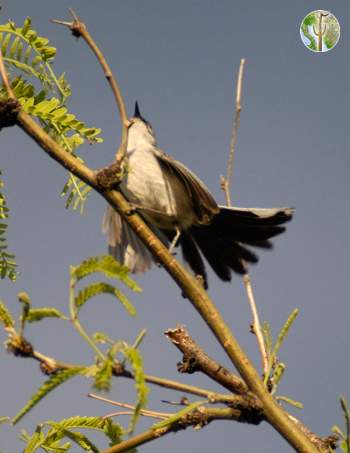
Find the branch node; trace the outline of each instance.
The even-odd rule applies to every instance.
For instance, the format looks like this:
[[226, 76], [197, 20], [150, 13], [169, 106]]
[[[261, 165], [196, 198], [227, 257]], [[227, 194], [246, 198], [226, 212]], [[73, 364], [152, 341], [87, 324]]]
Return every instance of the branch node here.
[[101, 169], [95, 172], [97, 183], [100, 189], [109, 190], [115, 188], [121, 181], [124, 175], [124, 171], [123, 171], [119, 162], [113, 162], [112, 164]]
[[17, 116], [20, 110], [20, 105], [18, 101], [14, 99], [0, 99], [0, 130], [6, 127], [11, 127], [15, 125], [17, 121]]

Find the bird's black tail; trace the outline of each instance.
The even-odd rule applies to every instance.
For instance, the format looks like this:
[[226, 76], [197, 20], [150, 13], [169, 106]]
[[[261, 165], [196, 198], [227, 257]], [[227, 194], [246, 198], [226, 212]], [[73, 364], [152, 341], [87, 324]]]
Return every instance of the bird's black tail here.
[[242, 275], [246, 272], [245, 263], [256, 263], [259, 259], [249, 248], [250, 246], [268, 249], [272, 248], [271, 238], [285, 232], [285, 227], [281, 226], [292, 218], [293, 212], [292, 208], [253, 209], [220, 207], [220, 212], [214, 216], [210, 224], [193, 227], [181, 236], [181, 244], [184, 258], [196, 275], [202, 275], [207, 288], [207, 278], [203, 261], [199, 249], [220, 279], [227, 281], [231, 280], [232, 271]]

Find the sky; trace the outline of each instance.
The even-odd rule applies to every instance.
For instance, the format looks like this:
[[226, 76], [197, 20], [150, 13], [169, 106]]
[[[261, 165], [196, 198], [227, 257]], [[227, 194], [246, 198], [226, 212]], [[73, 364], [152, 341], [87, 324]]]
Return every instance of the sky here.
[[[243, 107], [234, 164], [232, 198], [235, 205], [249, 207], [295, 206], [296, 213], [285, 234], [275, 240], [275, 250], [260, 253], [260, 262], [250, 270], [261, 320], [268, 320], [275, 336], [295, 306], [301, 311], [278, 357], [288, 365], [278, 392], [303, 403], [303, 410], [289, 409], [319, 435], [329, 435], [333, 424], [343, 425], [338, 395], [350, 396], [350, 370], [348, 361], [350, 305], [348, 260], [350, 211], [348, 205], [350, 162], [349, 144], [350, 64], [350, 4], [344, 0], [283, 2], [272, 0], [263, 2], [191, 0], [102, 1], [63, 0], [59, 2], [11, 0], [3, 3], [1, 22], [11, 19], [20, 24], [29, 15], [36, 30], [58, 48], [55, 72], [65, 72], [73, 91], [68, 108], [89, 125], [102, 128], [105, 141], [100, 145], [81, 147], [81, 154], [93, 170], [110, 164], [121, 137], [117, 110], [99, 66], [84, 43], [73, 38], [66, 29], [50, 23], [50, 18], [69, 19], [68, 7], [74, 7], [109, 61], [121, 87], [129, 115], [137, 98], [142, 114], [153, 124], [160, 147], [193, 170], [207, 185], [220, 204], [224, 201], [219, 182], [226, 169], [233, 120], [236, 75], [241, 57], [246, 59], [242, 101]], [[8, 239], [11, 250], [16, 254], [21, 274], [16, 283], [1, 281], [1, 297], [16, 315], [20, 311], [16, 293], [27, 290], [35, 306], [50, 305], [68, 313], [69, 265], [106, 252], [106, 244], [100, 228], [106, 201], [92, 193], [84, 215], [66, 209], [59, 193], [66, 179], [65, 171], [16, 127], [0, 131], [1, 166], [10, 213]], [[83, 311], [81, 321], [89, 332], [105, 330], [111, 337], [132, 342], [143, 327], [148, 331], [141, 348], [147, 373], [217, 390], [221, 389], [202, 375], [178, 375], [176, 365], [182, 356], [167, 340], [162, 332], [179, 324], [185, 325], [195, 340], [224, 366], [231, 365], [201, 319], [162, 268], [157, 268], [136, 278], [144, 292], [130, 295], [139, 313], [131, 319], [112, 298], [104, 297], [90, 303]], [[210, 452], [222, 444], [231, 452], [288, 452], [293, 451], [266, 422], [257, 427], [228, 422], [215, 422], [202, 430], [172, 434], [140, 448], [143, 452]], [[17, 439], [20, 428], [33, 432], [38, 422], [79, 415], [104, 415], [112, 410], [104, 404], [87, 398], [91, 383], [78, 377], [52, 393], [15, 427], [0, 426], [0, 452], [22, 452], [23, 444]], [[255, 337], [248, 332], [251, 318], [241, 278], [235, 276], [230, 284], [221, 282], [210, 272], [210, 295], [255, 366], [261, 367]], [[34, 362], [14, 357], [1, 350], [1, 415], [15, 415], [45, 379]], [[49, 320], [29, 327], [25, 335], [40, 352], [73, 363], [92, 363], [93, 354], [69, 323]], [[301, 41], [299, 28], [304, 16], [316, 9], [330, 10], [340, 22], [341, 36], [336, 48], [322, 54], [309, 51]], [[178, 400], [182, 395], [152, 386], [148, 408], [169, 411], [161, 400]], [[114, 382], [109, 397], [122, 402], [134, 401], [133, 384], [119, 379]], [[142, 419], [137, 429], [142, 432], [151, 422]], [[103, 450], [103, 438], [95, 439]]]

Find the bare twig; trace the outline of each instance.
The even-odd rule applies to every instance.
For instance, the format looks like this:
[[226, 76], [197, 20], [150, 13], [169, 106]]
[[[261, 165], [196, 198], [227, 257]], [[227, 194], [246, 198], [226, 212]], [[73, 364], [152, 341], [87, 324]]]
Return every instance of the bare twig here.
[[[235, 114], [232, 131], [232, 136], [231, 140], [229, 157], [228, 161], [226, 178], [221, 175], [221, 187], [225, 194], [227, 206], [231, 206], [231, 202], [230, 187], [232, 178], [235, 149], [240, 121], [240, 116], [242, 108], [241, 100], [242, 98], [242, 88], [245, 59], [242, 57], [240, 64], [237, 81], [236, 92], [236, 105]], [[268, 357], [262, 332], [257, 309], [255, 302], [251, 281], [247, 269], [243, 279], [243, 280], [253, 317], [253, 331], [257, 338], [258, 345], [262, 359], [262, 368], [264, 373], [266, 373], [268, 369]]]
[[[56, 142], [24, 111], [20, 111], [17, 116], [17, 123], [51, 157], [102, 195], [119, 213], [162, 265], [181, 289], [209, 327], [250, 389], [262, 402], [266, 418], [275, 429], [300, 453], [318, 453], [317, 449], [313, 444], [287, 416], [271, 395], [267, 391], [256, 370], [240, 346], [218, 310], [205, 291], [198, 283], [195, 278], [184, 269], [168, 251], [167, 247], [156, 237], [136, 212], [129, 214], [133, 211], [125, 198], [119, 191], [102, 189], [98, 184], [95, 173], [81, 162], [74, 156], [68, 153]], [[104, 453], [115, 453], [119, 451], [124, 451], [133, 446], [132, 442], [129, 447], [125, 449], [125, 442], [106, 450]], [[146, 434], [147, 440], [141, 436], [138, 440], [144, 443], [154, 437], [154, 431], [150, 434]], [[132, 441], [137, 442], [137, 435]]]
[[[88, 397], [114, 405], [120, 407], [128, 409], [135, 410], [135, 406], [131, 404], [118, 402], [118, 401], [111, 400], [89, 392]], [[169, 413], [154, 411], [143, 409], [141, 409], [140, 412], [141, 415], [153, 417], [161, 419], [165, 419], [170, 417], [174, 415], [174, 413]], [[107, 418], [111, 416], [111, 415], [107, 416], [102, 417]], [[133, 412], [130, 413], [133, 414]]]
[[253, 317], [253, 322], [252, 326], [253, 328], [253, 332], [256, 336], [261, 356], [262, 362], [262, 368], [265, 375], [268, 372], [269, 366], [269, 358], [264, 339], [257, 309], [255, 302], [251, 281], [250, 277], [248, 273], [243, 276], [243, 280]]
[[240, 122], [240, 116], [242, 108], [241, 104], [242, 92], [242, 84], [244, 67], [246, 59], [242, 58], [240, 64], [237, 82], [236, 95], [236, 107], [231, 140], [229, 158], [227, 167], [227, 171], [226, 178], [223, 176], [221, 176], [221, 187], [225, 194], [227, 206], [231, 206], [230, 186], [232, 178], [235, 146], [237, 141], [238, 131], [239, 126]]
[[[10, 335], [10, 339], [7, 343], [8, 351], [13, 353], [14, 355], [33, 359], [39, 361], [41, 371], [49, 375], [61, 370], [69, 369], [84, 366], [80, 364], [71, 364], [60, 361], [52, 357], [45, 355], [34, 349], [31, 343], [23, 337], [20, 338], [14, 330], [7, 329]], [[228, 394], [224, 394], [185, 384], [180, 382], [146, 374], [145, 379], [146, 382], [164, 388], [203, 397], [207, 398], [211, 403], [226, 403], [231, 404], [235, 396]], [[129, 379], [134, 379], [134, 375], [119, 362], [115, 362], [112, 374], [116, 377], [123, 377]]]
[[120, 146], [116, 153], [116, 159], [118, 163], [122, 162], [126, 154], [128, 129], [129, 123], [122, 95], [115, 77], [103, 54], [89, 33], [86, 26], [78, 17], [74, 11], [70, 8], [69, 10], [74, 20], [71, 22], [62, 21], [53, 19], [51, 22], [65, 26], [71, 30], [73, 35], [78, 37], [82, 37], [95, 55], [103, 70], [105, 76], [110, 86], [118, 106], [122, 127], [122, 138]]

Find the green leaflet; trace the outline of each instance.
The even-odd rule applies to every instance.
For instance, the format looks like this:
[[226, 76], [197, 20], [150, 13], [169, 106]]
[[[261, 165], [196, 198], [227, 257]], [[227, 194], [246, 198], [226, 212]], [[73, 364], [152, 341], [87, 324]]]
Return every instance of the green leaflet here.
[[58, 428], [58, 435], [62, 434], [62, 437], [65, 437], [71, 440], [75, 443], [85, 451], [91, 451], [95, 453], [99, 453], [99, 449], [83, 434], [79, 432], [70, 431], [70, 430], [62, 428]]
[[130, 361], [133, 371], [137, 396], [135, 404], [135, 409], [129, 425], [129, 431], [133, 432], [138, 419], [140, 415], [140, 410], [146, 407], [149, 390], [146, 384], [143, 366], [143, 360], [141, 355], [139, 351], [131, 347], [127, 347], [123, 352], [127, 359]]
[[95, 388], [101, 391], [109, 391], [111, 387], [111, 383], [113, 368], [113, 361], [109, 358], [107, 358], [98, 368], [94, 377], [94, 388]]
[[107, 277], [111, 278], [118, 279], [124, 283], [128, 287], [132, 290], [136, 292], [141, 292], [141, 288], [139, 286], [134, 280], [129, 277], [129, 269], [125, 266], [121, 264], [117, 261], [110, 255], [104, 255], [102, 256], [97, 256], [89, 258], [85, 260], [78, 266], [74, 267], [73, 272], [74, 277], [79, 280], [87, 276], [97, 272], [101, 272]]
[[[295, 320], [300, 310], [296, 308], [291, 313], [279, 332], [277, 340], [273, 349], [268, 351], [269, 353], [269, 366], [268, 371], [265, 376], [264, 380], [265, 386], [270, 378], [271, 371], [273, 368], [279, 350], [287, 336], [291, 327]], [[280, 379], [281, 375], [277, 377]]]
[[75, 306], [79, 309], [90, 299], [98, 295], [105, 294], [109, 294], [114, 296], [121, 302], [128, 312], [132, 316], [136, 315], [136, 311], [131, 303], [122, 292], [115, 287], [109, 284], [101, 282], [97, 282], [89, 285], [79, 292], [75, 299]]
[[69, 429], [76, 428], [92, 429], [104, 431], [105, 423], [106, 425], [106, 420], [104, 420], [100, 417], [76, 416], [65, 419], [58, 422], [52, 421], [47, 421], [44, 423], [57, 428]]
[[13, 328], [15, 324], [15, 322], [11, 314], [8, 310], [4, 303], [1, 300], [0, 303], [0, 320], [4, 326], [6, 328], [11, 327], [9, 328]]
[[[2, 222], [0, 225], [0, 279], [8, 278], [13, 281], [15, 281], [17, 277], [17, 264], [15, 259], [15, 255], [7, 251], [7, 239], [5, 235], [7, 231], [7, 223]], [[7, 220], [9, 210], [7, 206], [6, 199], [2, 191], [4, 184], [2, 180], [0, 180], [0, 219]], [[2, 173], [0, 170], [0, 176]]]
[[12, 423], [15, 424], [37, 404], [50, 392], [63, 383], [69, 379], [80, 373], [85, 368], [79, 367], [80, 368], [75, 368], [59, 371], [51, 376], [39, 389], [32, 397], [26, 405], [21, 410], [12, 420]]
[[164, 428], [172, 425], [177, 422], [182, 418], [206, 403], [208, 403], [208, 400], [204, 400], [200, 401], [194, 402], [190, 404], [183, 409], [179, 411], [172, 416], [168, 418], [153, 425], [152, 428], [155, 430], [162, 428]]
[[[71, 449], [71, 442], [62, 443], [66, 439], [68, 439], [76, 444], [85, 451], [99, 452], [98, 448], [93, 444], [87, 436], [79, 431], [72, 431], [78, 429], [85, 429], [92, 430], [103, 433], [110, 439], [110, 446], [114, 445], [120, 442], [123, 431], [120, 425], [114, 423], [109, 420], [105, 420], [99, 417], [76, 416], [58, 421], [47, 421], [38, 426], [34, 434], [31, 436], [23, 430], [21, 438], [27, 445], [24, 452], [31, 453], [39, 449], [52, 453], [63, 453]], [[46, 434], [44, 430], [46, 427], [50, 427]], [[133, 448], [130, 452], [136, 452]]]
[[32, 323], [35, 322], [39, 321], [45, 318], [49, 318], [68, 319], [66, 316], [61, 313], [58, 309], [51, 307], [44, 307], [40, 308], [30, 308], [26, 316], [26, 322]]
[[[117, 424], [112, 422], [110, 418], [105, 420], [104, 432], [106, 435], [110, 440], [110, 446], [116, 445], [117, 444], [121, 442], [122, 438], [123, 430], [120, 425]], [[130, 449], [128, 453], [132, 453], [136, 452], [136, 449]]]
[[[12, 80], [11, 84], [16, 96], [25, 111], [38, 119], [45, 130], [51, 136], [68, 152], [73, 153], [83, 142], [94, 143], [100, 143], [104, 140], [100, 137], [101, 129], [87, 126], [68, 111], [66, 102], [71, 94], [71, 90], [64, 73], [57, 77], [52, 68], [52, 64], [56, 55], [56, 49], [51, 46], [48, 39], [40, 36], [31, 26], [31, 19], [27, 17], [22, 27], [17, 27], [15, 23], [11, 21], [4, 25], [0, 25], [0, 47], [4, 56], [4, 62], [11, 72], [20, 75]], [[67, 195], [66, 208], [70, 207], [83, 213], [85, 204], [90, 188], [69, 173], [69, 194], [66, 185], [62, 191], [61, 196]], [[41, 89], [38, 93], [35, 87], [38, 81]], [[0, 93], [6, 97], [5, 88], [1, 88]], [[35, 84], [30, 83], [29, 79], [35, 79]], [[78, 187], [79, 181], [83, 187]], [[8, 259], [14, 259], [10, 255]]]

